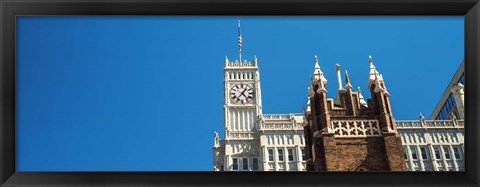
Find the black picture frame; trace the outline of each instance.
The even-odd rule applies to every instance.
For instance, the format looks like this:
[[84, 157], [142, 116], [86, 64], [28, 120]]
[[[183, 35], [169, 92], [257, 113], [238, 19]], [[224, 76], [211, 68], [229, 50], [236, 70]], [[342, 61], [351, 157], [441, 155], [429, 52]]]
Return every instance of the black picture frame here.
[[[480, 5], [478, 0], [286, 0], [161, 0], [108, 0], [104, 1], [84, 0], [0, 0], [0, 33], [1, 37], [0, 50], [0, 88], [0, 182], [1, 186], [167, 186], [356, 186], [479, 186], [479, 138], [478, 117], [480, 104], [478, 99], [480, 51]], [[302, 172], [112, 172], [16, 172], [15, 167], [16, 160], [15, 147], [15, 18], [20, 15], [465, 15], [465, 73], [468, 84], [465, 95], [466, 104], [465, 159], [465, 172]]]

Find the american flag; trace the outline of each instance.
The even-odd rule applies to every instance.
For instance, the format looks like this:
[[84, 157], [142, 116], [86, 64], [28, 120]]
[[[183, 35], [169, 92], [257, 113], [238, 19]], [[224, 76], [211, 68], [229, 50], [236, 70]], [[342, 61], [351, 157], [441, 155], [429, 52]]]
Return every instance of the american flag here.
[[238, 20], [238, 27], [239, 41], [238, 40], [239, 44], [239, 50], [241, 53], [242, 49], [242, 38], [240, 30], [240, 20]]
[[241, 53], [242, 49], [242, 37], [240, 33], [239, 38], [239, 50]]

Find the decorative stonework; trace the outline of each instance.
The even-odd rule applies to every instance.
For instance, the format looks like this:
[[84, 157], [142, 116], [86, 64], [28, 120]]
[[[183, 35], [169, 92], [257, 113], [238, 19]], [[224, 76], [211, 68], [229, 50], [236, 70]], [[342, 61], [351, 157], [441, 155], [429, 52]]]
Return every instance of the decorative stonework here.
[[233, 61], [235, 62], [226, 62], [227, 67], [256, 67], [255, 63], [246, 61], [245, 59], [243, 62]]
[[229, 132], [228, 134], [228, 138], [231, 139], [253, 139], [254, 137], [254, 133], [250, 132]]
[[263, 115], [263, 119], [266, 120], [290, 120], [291, 116], [290, 115], [278, 114], [273, 114], [269, 115]]
[[291, 123], [265, 123], [261, 125], [260, 130], [303, 130], [303, 126], [302, 123], [298, 123], [294, 125]]
[[381, 136], [381, 131], [379, 125], [378, 120], [332, 120], [333, 131], [335, 135], [335, 137], [377, 137]]
[[457, 121], [451, 120], [424, 120], [423, 124], [422, 121], [414, 120], [403, 120], [401, 121], [396, 121], [397, 128], [401, 129], [414, 128], [464, 128], [464, 120], [455, 120]]

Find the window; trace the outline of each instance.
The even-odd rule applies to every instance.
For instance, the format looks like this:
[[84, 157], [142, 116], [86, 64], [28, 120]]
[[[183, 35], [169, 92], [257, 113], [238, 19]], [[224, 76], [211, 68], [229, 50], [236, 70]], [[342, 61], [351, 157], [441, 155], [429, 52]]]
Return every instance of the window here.
[[252, 158], [252, 169], [254, 170], [258, 170], [258, 158]]
[[221, 165], [220, 167], [220, 171], [224, 171], [224, 165]]
[[288, 161], [294, 161], [294, 159], [293, 148], [288, 148]]
[[455, 159], [459, 160], [460, 158], [461, 160], [460, 152], [460, 148], [456, 146], [453, 147]]
[[278, 148], [278, 160], [280, 161], [284, 161], [284, 156], [283, 149], [282, 148]]
[[412, 158], [413, 160], [417, 160], [417, 152], [415, 147], [411, 147], [411, 152]]
[[242, 161], [242, 165], [243, 165], [242, 169], [244, 170], [248, 170], [249, 168], [248, 169], [249, 163], [248, 162], [248, 158], [243, 158]]
[[233, 158], [233, 163], [232, 170], [238, 170], [238, 158]]
[[268, 149], [268, 153], [269, 161], [274, 161], [273, 149]]
[[404, 147], [403, 152], [405, 160], [408, 160], [407, 151], [406, 147]]
[[451, 159], [450, 155], [450, 151], [448, 146], [443, 146], [443, 148], [445, 155], [445, 159]]
[[434, 147], [435, 157], [437, 159], [441, 159], [441, 156], [440, 151], [438, 146], [436, 146]]
[[305, 148], [301, 148], [302, 160], [302, 161], [306, 161], [307, 160], [305, 150]]
[[428, 159], [428, 153], [426, 147], [422, 147], [420, 148], [422, 159]]

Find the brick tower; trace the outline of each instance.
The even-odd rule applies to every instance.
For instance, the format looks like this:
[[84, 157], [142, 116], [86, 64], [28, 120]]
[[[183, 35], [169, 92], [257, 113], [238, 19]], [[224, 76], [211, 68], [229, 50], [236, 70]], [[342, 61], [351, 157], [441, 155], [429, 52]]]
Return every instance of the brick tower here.
[[368, 87], [371, 93], [372, 98], [365, 102], [360, 90], [353, 92], [347, 72], [345, 79], [345, 88], [342, 87], [339, 64], [336, 69], [339, 87], [335, 99], [327, 98], [326, 80], [319, 66], [317, 56], [315, 56], [315, 68], [308, 94], [308, 106], [304, 114], [304, 129], [306, 142], [307, 166], [307, 171], [406, 171], [406, 166], [404, 158], [401, 139], [397, 131], [390, 105], [389, 96], [382, 75], [376, 70], [371, 57], [369, 57], [370, 69]]

